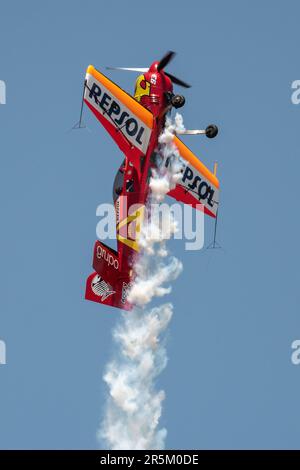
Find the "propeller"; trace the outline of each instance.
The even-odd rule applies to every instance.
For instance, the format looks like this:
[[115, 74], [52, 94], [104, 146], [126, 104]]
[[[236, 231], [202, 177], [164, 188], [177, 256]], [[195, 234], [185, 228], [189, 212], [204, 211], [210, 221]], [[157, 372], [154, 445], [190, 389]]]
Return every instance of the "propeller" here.
[[[159, 72], [162, 70], [172, 61], [176, 54], [174, 51], [168, 51], [160, 61], [157, 66], [157, 71]], [[164, 73], [170, 78], [172, 82], [178, 85], [186, 88], [190, 88], [190, 85], [173, 75], [167, 72]]]
[[173, 51], [168, 51], [163, 57], [160, 61], [157, 66], [157, 71], [159, 72], [165, 68], [170, 62], [174, 57], [177, 54]]
[[140, 68], [122, 67], [106, 67], [106, 69], [111, 70], [118, 70], [131, 71], [144, 73], [148, 71], [150, 69], [148, 68]]
[[190, 88], [192, 86], [190, 85], [173, 75], [167, 72], [164, 73], [170, 78], [173, 83], [186, 88]]
[[[157, 66], [157, 71], [159, 72], [163, 70], [172, 60], [176, 54], [174, 51], [168, 51], [162, 58], [159, 62]], [[117, 70], [130, 71], [142, 73], [148, 72], [149, 68], [129, 67], [106, 67], [106, 69], [113, 70]], [[173, 75], [167, 72], [164, 72], [170, 79], [174, 84], [187, 88], [189, 88], [192, 86], [187, 83]]]

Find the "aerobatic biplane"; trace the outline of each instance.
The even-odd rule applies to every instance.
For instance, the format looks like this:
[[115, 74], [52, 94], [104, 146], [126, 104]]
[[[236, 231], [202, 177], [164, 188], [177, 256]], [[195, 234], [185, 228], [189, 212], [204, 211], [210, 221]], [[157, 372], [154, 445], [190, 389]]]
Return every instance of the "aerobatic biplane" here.
[[[86, 287], [86, 299], [107, 305], [129, 310], [133, 307], [127, 300], [127, 295], [131, 285], [133, 272], [133, 264], [139, 249], [137, 237], [140, 229], [137, 220], [141, 220], [141, 214], [146, 203], [149, 191], [149, 181], [151, 170], [155, 165], [154, 155], [158, 144], [158, 138], [164, 127], [166, 115], [172, 107], [179, 108], [185, 104], [184, 96], [173, 93], [173, 84], [188, 88], [188, 84], [165, 71], [165, 68], [173, 57], [175, 53], [170, 51], [160, 61], [156, 61], [148, 68], [118, 68], [141, 73], [136, 81], [134, 98], [131, 96], [91, 65], [87, 69], [84, 87], [79, 128], [81, 124], [83, 101], [111, 136], [125, 156], [115, 178], [113, 189], [113, 194], [116, 216], [117, 252], [97, 239], [94, 247], [93, 262], [93, 273], [88, 277]], [[198, 159], [176, 135], [173, 140], [184, 162], [181, 179], [176, 186], [168, 195], [198, 209], [200, 204], [205, 213], [212, 217], [217, 217], [219, 194], [219, 182], [216, 176], [215, 168], [213, 173]], [[214, 125], [210, 125], [204, 130], [186, 131], [185, 134], [204, 134], [211, 139], [217, 135], [219, 129]], [[130, 231], [130, 225], [134, 227]]]

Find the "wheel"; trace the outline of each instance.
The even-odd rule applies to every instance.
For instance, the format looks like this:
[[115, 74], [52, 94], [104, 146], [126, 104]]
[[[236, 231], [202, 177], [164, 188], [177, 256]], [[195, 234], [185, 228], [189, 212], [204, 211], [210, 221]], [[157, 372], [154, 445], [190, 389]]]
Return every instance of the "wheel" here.
[[171, 103], [174, 108], [176, 108], [176, 109], [181, 107], [184, 106], [185, 102], [185, 100], [184, 96], [180, 95], [174, 95], [171, 100]]
[[209, 125], [208, 127], [207, 125], [205, 132], [207, 137], [209, 138], [213, 138], [217, 136], [218, 132], [218, 127], [215, 125]]

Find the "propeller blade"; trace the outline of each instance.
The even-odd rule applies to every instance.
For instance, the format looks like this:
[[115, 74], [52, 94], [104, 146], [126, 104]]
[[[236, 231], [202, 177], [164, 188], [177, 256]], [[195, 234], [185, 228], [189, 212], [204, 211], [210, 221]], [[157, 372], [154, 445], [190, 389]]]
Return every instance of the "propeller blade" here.
[[176, 53], [174, 51], [170, 51], [166, 53], [163, 58], [162, 58], [157, 66], [157, 71], [159, 72], [166, 67], [169, 63], [174, 57]]
[[121, 67], [106, 67], [106, 69], [111, 70], [118, 70], [129, 71], [145, 73], [146, 72], [150, 69], [148, 68], [139, 68]]
[[192, 86], [183, 81], [179, 79], [173, 75], [167, 72], [164, 73], [170, 78], [173, 83], [186, 88], [190, 88]]

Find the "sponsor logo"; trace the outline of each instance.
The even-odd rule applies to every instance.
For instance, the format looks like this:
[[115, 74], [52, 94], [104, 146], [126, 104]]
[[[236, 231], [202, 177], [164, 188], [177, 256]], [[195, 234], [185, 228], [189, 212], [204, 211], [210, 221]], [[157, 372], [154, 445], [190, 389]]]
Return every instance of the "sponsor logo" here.
[[147, 80], [146, 82], [144, 75], [140, 75], [137, 80], [136, 83], [135, 94], [134, 96], [137, 101], [140, 102], [142, 97], [145, 96], [149, 96], [150, 94], [150, 84]]
[[119, 223], [120, 219], [120, 197], [118, 197], [118, 199], [116, 201], [115, 205], [116, 221], [116, 226]]
[[141, 232], [141, 228], [144, 218], [145, 210], [145, 206], [141, 204], [134, 204], [129, 207], [128, 212], [128, 216], [123, 219], [117, 226], [117, 238], [118, 240], [136, 251], [139, 251], [139, 240]]
[[108, 90], [92, 76], [88, 74], [87, 79], [85, 93], [85, 99], [95, 108], [103, 114], [103, 115], [108, 121], [116, 126], [134, 146], [145, 152], [147, 148], [151, 134], [151, 130], [120, 101]]
[[187, 165], [184, 170], [182, 178], [182, 185], [192, 192], [198, 197], [199, 201], [206, 201], [207, 205], [213, 208], [216, 201], [214, 200], [215, 190], [204, 178], [203, 176], [198, 173], [195, 169], [193, 169]]
[[116, 293], [113, 291], [111, 286], [107, 283], [104, 280], [101, 276], [97, 274], [92, 280], [91, 284], [91, 288], [95, 295], [99, 296], [101, 297], [101, 301], [105, 301], [108, 297]]
[[107, 263], [108, 265], [112, 265], [117, 271], [119, 268], [119, 262], [117, 258], [116, 258], [102, 246], [99, 244], [98, 246], [97, 244], [96, 255], [98, 259], [104, 259]]
[[157, 81], [157, 74], [153, 73], [155, 74], [152, 74], [150, 80], [151, 84], [156, 85]]
[[121, 301], [124, 305], [126, 302], [127, 298], [130, 288], [131, 290], [132, 284], [133, 283], [127, 283], [123, 282], [122, 290], [122, 294]]

